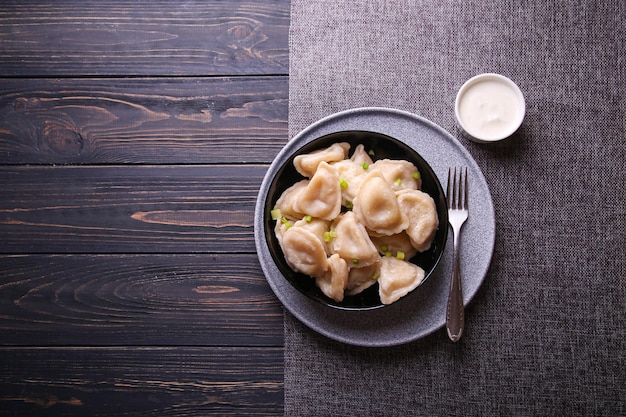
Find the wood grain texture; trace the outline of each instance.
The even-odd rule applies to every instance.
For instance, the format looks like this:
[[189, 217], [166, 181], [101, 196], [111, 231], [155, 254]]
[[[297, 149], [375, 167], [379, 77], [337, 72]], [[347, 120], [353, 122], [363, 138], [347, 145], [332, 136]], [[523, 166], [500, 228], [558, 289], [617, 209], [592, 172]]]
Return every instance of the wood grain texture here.
[[289, 1], [246, 0], [173, 2], [165, 0], [145, 2], [131, 1], [85, 1], [63, 0], [59, 1], [18, 1], [4, 2], [0, 12], [0, 76], [73, 76], [182, 75], [186, 76], [264, 74], [288, 74]]
[[5, 79], [0, 84], [0, 164], [92, 164], [129, 163], [135, 164], [252, 163], [269, 163], [287, 141], [288, 93], [288, 79], [284, 77], [245, 77], [237, 78], [80, 79]]
[[176, 416], [283, 415], [283, 309], [267, 283], [258, 262], [253, 237], [253, 215], [258, 190], [268, 165], [288, 139], [289, 0], [134, 1], [25, 0], [3, 2], [0, 8], [0, 415]]
[[89, 346], [158, 345], [183, 346], [281, 346], [283, 342], [282, 308], [266, 281], [255, 254], [200, 254], [193, 255], [32, 255], [0, 256], [0, 335], [0, 345], [25, 346], [81, 345]]
[[243, 415], [282, 416], [283, 411], [282, 368], [282, 348], [221, 348], [121, 347], [117, 348], [0, 348], [0, 416], [30, 415], [45, 416], [73, 415], [90, 416], [239, 416]]
[[0, 167], [0, 253], [200, 253], [255, 252], [253, 223], [254, 209], [259, 187], [267, 167], [260, 165], [158, 166], [123, 166], [36, 166]]

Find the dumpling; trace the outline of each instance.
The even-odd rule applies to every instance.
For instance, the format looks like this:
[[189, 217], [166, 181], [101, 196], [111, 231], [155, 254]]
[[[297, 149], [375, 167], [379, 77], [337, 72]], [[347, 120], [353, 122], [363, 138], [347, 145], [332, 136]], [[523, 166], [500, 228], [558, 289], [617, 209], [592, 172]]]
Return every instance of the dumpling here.
[[354, 199], [362, 181], [366, 178], [367, 171], [360, 165], [351, 160], [347, 159], [337, 162], [331, 164], [336, 169], [340, 179], [340, 185], [342, 196], [342, 205], [345, 206], [351, 204]]
[[380, 275], [378, 279], [379, 287], [379, 296], [383, 304], [391, 304], [407, 294], [418, 286], [423, 280], [426, 272], [421, 268], [411, 263], [392, 257], [385, 257], [381, 259]]
[[397, 193], [397, 198], [400, 209], [409, 217], [409, 226], [406, 231], [415, 249], [421, 252], [430, 248], [438, 227], [439, 223], [436, 206], [432, 197], [426, 193], [418, 190], [404, 190]]
[[371, 237], [372, 241], [379, 251], [381, 255], [391, 254], [391, 256], [397, 256], [398, 252], [402, 252], [404, 255], [404, 259], [408, 260], [417, 254], [417, 251], [412, 244], [411, 240], [406, 231], [401, 232], [401, 233], [389, 236]]
[[300, 227], [313, 233], [320, 241], [324, 247], [328, 257], [331, 253], [330, 250], [330, 246], [328, 242], [326, 242], [325, 235], [327, 236], [329, 231], [331, 222], [317, 218], [312, 218], [308, 219], [304, 218], [302, 220], [296, 221], [293, 225], [293, 227]]
[[280, 210], [282, 216], [293, 218], [293, 219], [302, 218], [304, 214], [294, 209], [294, 202], [298, 200], [298, 197], [301, 191], [305, 189], [309, 182], [309, 180], [301, 180], [288, 188], [283, 192], [277, 201], [274, 208]]
[[337, 302], [343, 301], [344, 297], [344, 293], [348, 279], [349, 270], [347, 262], [338, 255], [335, 254], [328, 258], [328, 270], [322, 274], [316, 277], [316, 284], [325, 295]]
[[331, 241], [331, 249], [332, 253], [337, 254], [347, 261], [351, 268], [361, 268], [374, 264], [380, 257], [378, 251], [370, 239], [364, 226], [358, 222], [353, 212], [346, 212], [335, 221], [332, 226], [335, 235]]
[[362, 183], [353, 202], [353, 210], [356, 215], [359, 222], [363, 224], [377, 235], [391, 235], [399, 233], [408, 227], [409, 223], [409, 219], [399, 208], [394, 191], [391, 187], [385, 180], [383, 174], [377, 170], [372, 170], [366, 177]]
[[316, 236], [311, 232], [300, 227], [289, 227], [282, 235], [282, 247], [285, 258], [289, 266], [296, 271], [312, 276], [322, 275], [328, 268], [328, 263], [326, 253], [322, 244]]
[[[283, 239], [284, 233], [289, 229], [291, 225], [291, 220], [290, 222], [287, 218], [283, 223], [282, 218], [277, 220], [274, 229], [275, 234], [280, 246], [282, 247], [283, 245], [282, 241]], [[289, 226], [285, 223], [289, 222]]]
[[373, 264], [367, 267], [361, 268], [350, 268], [348, 276], [348, 280], [345, 291], [346, 295], [356, 295], [375, 284], [379, 276], [380, 266], [380, 259]]
[[360, 166], [365, 167], [369, 167], [367, 166], [374, 164], [371, 158], [366, 151], [363, 144], [358, 144], [355, 148], [354, 152], [350, 159], [352, 161]]
[[413, 163], [405, 160], [398, 160], [382, 159], [375, 161], [371, 168], [381, 171], [387, 182], [395, 191], [406, 189], [421, 189], [421, 177], [418, 170]]
[[321, 162], [331, 162], [340, 161], [346, 158], [350, 147], [349, 143], [335, 143], [327, 148], [322, 149], [306, 154], [295, 156], [293, 164], [296, 170], [302, 175], [306, 177], [312, 177], [316, 171]]
[[298, 194], [298, 198], [293, 203], [293, 209], [301, 213], [327, 220], [331, 220], [337, 217], [341, 210], [341, 190], [339, 178], [336, 170], [326, 162], [321, 162], [317, 170], [304, 189]]

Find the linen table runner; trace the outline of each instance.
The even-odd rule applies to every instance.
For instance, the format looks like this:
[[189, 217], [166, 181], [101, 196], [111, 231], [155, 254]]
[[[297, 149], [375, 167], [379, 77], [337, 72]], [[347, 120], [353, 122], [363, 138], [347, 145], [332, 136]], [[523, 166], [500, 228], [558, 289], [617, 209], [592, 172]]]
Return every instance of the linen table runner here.
[[[466, 330], [459, 344], [450, 343], [444, 329], [410, 344], [386, 348], [364, 348], [341, 344], [316, 333], [285, 312], [285, 414], [290, 416], [529, 415], [626, 415], [626, 321], [625, 234], [626, 54], [625, 50], [626, 4], [620, 0], [579, 2], [402, 0], [292, 0], [290, 40], [290, 83], [289, 128], [291, 137], [314, 121], [341, 110], [366, 106], [383, 106], [409, 111], [432, 120], [455, 136], [478, 163], [490, 187], [496, 214], [496, 244], [491, 267], [481, 288], [466, 310]], [[465, 80], [481, 72], [498, 72], [516, 81], [526, 96], [527, 110], [524, 125], [512, 138], [499, 144], [481, 145], [466, 140], [455, 123], [453, 106], [456, 93]]]

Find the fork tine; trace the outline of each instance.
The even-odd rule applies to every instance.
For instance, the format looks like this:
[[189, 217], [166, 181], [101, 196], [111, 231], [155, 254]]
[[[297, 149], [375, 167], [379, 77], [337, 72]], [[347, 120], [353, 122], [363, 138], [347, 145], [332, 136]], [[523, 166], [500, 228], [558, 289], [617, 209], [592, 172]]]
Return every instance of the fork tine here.
[[454, 210], [459, 209], [459, 199], [461, 190], [460, 189], [460, 180], [459, 175], [461, 174], [461, 170], [457, 174], [457, 168], [455, 167], [452, 173], [451, 177], [451, 181], [452, 185], [448, 195], [449, 195], [450, 201], [449, 208]]
[[463, 198], [462, 202], [461, 203], [461, 208], [463, 209], [467, 209], [468, 207], [468, 183], [467, 166], [465, 169], [464, 177]]
[[459, 209], [459, 199], [461, 190], [460, 189], [461, 184], [460, 181], [460, 175], [461, 173], [460, 168], [458, 173], [457, 174], [457, 169], [456, 166], [454, 170], [453, 185], [453, 192], [452, 190], [453, 198], [453, 209]]

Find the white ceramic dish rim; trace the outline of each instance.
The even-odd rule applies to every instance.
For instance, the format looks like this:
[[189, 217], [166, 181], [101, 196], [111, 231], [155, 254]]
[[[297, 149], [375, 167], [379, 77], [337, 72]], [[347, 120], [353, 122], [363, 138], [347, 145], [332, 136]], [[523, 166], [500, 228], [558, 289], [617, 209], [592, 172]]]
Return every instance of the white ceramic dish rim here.
[[[525, 97], [517, 84], [507, 77], [501, 74], [493, 73], [483, 73], [472, 77], [463, 84], [456, 95], [455, 104], [455, 115], [457, 122], [467, 137], [472, 140], [479, 143], [491, 143], [498, 142], [511, 136], [519, 129], [525, 117], [526, 109]], [[510, 129], [504, 131], [501, 135], [493, 137], [484, 137], [468, 129], [460, 114], [460, 103], [467, 90], [476, 84], [488, 80], [496, 80], [502, 82], [508, 86], [513, 90], [519, 101], [520, 105], [520, 110], [518, 111], [517, 118]]]

